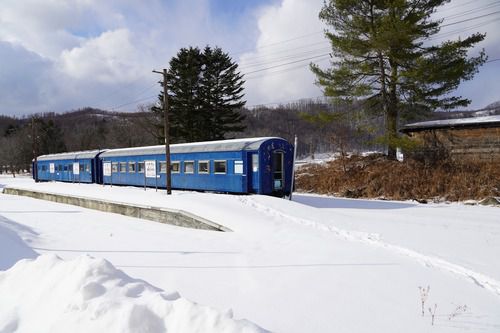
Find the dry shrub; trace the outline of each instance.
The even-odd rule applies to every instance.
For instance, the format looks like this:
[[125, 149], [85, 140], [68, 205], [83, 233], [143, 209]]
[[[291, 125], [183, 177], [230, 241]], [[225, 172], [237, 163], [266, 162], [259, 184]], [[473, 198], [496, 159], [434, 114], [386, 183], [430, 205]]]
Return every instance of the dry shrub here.
[[412, 160], [402, 162], [389, 160], [382, 155], [372, 155], [365, 157], [353, 156], [346, 160], [346, 171], [344, 172], [342, 162], [338, 160], [332, 161], [322, 165], [311, 165], [300, 168], [297, 172], [296, 188], [300, 191], [337, 195], [349, 197], [382, 198], [398, 200], [417, 199], [440, 199], [454, 201], [458, 201], [470, 199], [481, 199], [487, 197], [500, 195], [500, 169], [498, 163], [483, 161], [461, 161], [443, 160], [432, 165]]

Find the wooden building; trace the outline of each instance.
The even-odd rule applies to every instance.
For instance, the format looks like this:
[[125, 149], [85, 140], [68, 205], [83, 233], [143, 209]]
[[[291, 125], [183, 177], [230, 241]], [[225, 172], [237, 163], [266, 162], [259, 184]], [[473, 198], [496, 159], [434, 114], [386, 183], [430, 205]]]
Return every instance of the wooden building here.
[[453, 159], [472, 159], [479, 160], [500, 161], [500, 116], [494, 116], [476, 117], [430, 121], [408, 124], [399, 130], [414, 140], [416, 147], [410, 151], [405, 152], [405, 156], [425, 160], [432, 160], [450, 157]]

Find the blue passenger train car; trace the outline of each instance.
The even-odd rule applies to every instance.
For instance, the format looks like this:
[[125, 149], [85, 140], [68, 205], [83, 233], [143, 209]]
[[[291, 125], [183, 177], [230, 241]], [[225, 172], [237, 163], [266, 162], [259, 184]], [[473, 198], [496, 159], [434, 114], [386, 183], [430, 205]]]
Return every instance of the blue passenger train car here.
[[[171, 145], [171, 162], [172, 188], [234, 193], [254, 193], [281, 196], [287, 196], [291, 194], [293, 162], [293, 146], [285, 140], [280, 138], [266, 137], [177, 144]], [[166, 176], [165, 149], [163, 145], [155, 146], [117, 149], [108, 150], [99, 155], [102, 165], [102, 183], [109, 184], [157, 187], [166, 187]]]
[[91, 150], [93, 151], [72, 152], [66, 153], [52, 154], [39, 156], [33, 169], [37, 171], [32, 173], [36, 181], [56, 181], [73, 182], [94, 183], [98, 183], [100, 179], [101, 167], [98, 157], [102, 151], [98, 150]]

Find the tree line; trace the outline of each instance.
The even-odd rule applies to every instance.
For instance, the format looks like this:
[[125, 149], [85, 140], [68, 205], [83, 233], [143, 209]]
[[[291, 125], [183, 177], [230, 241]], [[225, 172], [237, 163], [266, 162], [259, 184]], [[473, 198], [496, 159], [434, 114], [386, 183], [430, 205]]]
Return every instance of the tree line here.
[[[140, 146], [162, 144], [163, 136], [156, 125], [157, 115], [149, 110], [152, 106], [145, 105], [138, 112], [130, 113], [112, 112], [98, 109], [88, 108], [58, 114], [54, 113], [38, 114], [25, 118], [0, 117], [0, 172], [17, 172], [29, 169], [34, 155], [50, 154], [63, 152]], [[311, 100], [303, 100], [299, 102], [285, 104], [274, 107], [241, 108], [234, 111], [242, 119], [240, 125], [243, 130], [224, 133], [226, 138], [235, 138], [269, 136], [283, 137], [293, 143], [294, 136], [298, 135], [298, 152], [300, 156], [311, 155], [317, 153], [339, 151], [340, 139], [347, 150], [356, 151], [382, 149], [382, 146], [373, 140], [377, 135], [377, 124], [384, 121], [379, 116], [370, 118], [361, 111], [349, 113], [350, 117], [319, 125], [307, 118], [314, 117], [324, 112], [336, 114], [347, 114], [344, 109], [329, 104], [323, 101]], [[338, 133], [342, 133], [341, 139]]]

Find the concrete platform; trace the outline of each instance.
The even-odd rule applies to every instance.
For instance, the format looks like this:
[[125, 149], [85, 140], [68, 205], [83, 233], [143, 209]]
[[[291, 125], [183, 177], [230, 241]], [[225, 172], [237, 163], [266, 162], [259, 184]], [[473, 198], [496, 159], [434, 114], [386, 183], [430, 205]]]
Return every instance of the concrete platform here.
[[85, 208], [124, 215], [182, 227], [215, 231], [222, 231], [227, 232], [232, 231], [230, 229], [201, 217], [182, 210], [175, 210], [166, 208], [116, 202], [78, 196], [37, 191], [10, 187], [6, 187], [2, 189], [4, 194], [17, 195], [30, 197], [38, 199], [79, 206]]

